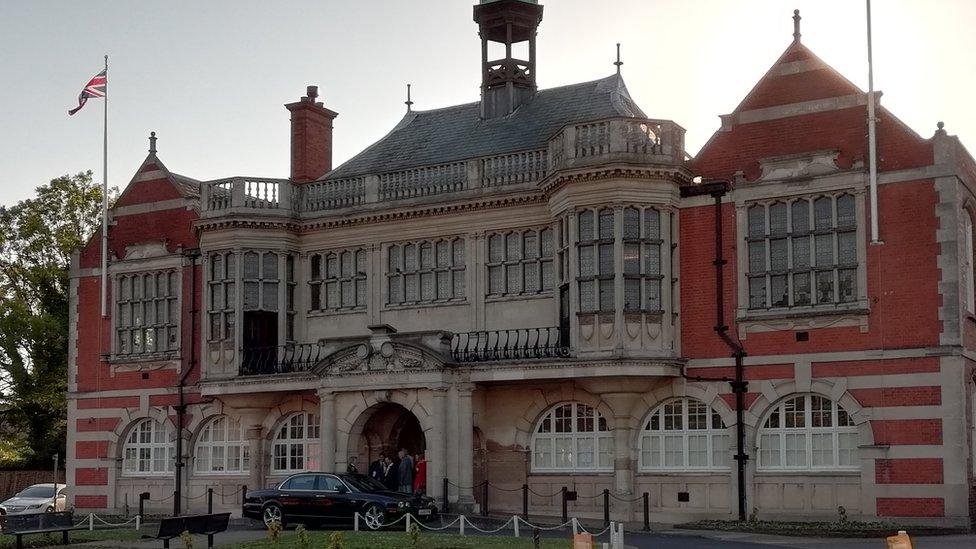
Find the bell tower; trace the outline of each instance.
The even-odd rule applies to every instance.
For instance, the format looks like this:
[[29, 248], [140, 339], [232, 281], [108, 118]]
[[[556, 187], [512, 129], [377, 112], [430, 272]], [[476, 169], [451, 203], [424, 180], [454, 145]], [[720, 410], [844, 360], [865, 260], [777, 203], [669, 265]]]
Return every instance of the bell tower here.
[[[536, 37], [538, 27], [542, 20], [543, 8], [536, 0], [482, 0], [479, 4], [474, 6], [474, 21], [478, 23], [482, 46], [481, 116], [485, 119], [508, 115], [521, 105], [531, 100], [537, 90], [536, 77]], [[505, 48], [504, 59], [489, 60], [489, 42], [501, 43]], [[528, 59], [518, 59], [513, 54], [513, 45], [528, 41]]]

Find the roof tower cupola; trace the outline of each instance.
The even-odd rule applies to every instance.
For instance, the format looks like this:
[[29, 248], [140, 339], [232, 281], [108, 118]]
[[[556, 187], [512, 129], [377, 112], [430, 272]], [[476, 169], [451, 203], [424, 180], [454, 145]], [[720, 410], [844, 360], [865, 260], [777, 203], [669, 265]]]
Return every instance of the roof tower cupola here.
[[[482, 61], [481, 118], [493, 118], [510, 114], [521, 105], [531, 100], [537, 90], [536, 75], [536, 34], [543, 15], [543, 7], [535, 0], [483, 0], [474, 7], [474, 20], [479, 24], [479, 32], [482, 42]], [[500, 59], [489, 59], [489, 41], [504, 45], [504, 57]], [[513, 53], [513, 46], [528, 41], [528, 59], [519, 59]]]

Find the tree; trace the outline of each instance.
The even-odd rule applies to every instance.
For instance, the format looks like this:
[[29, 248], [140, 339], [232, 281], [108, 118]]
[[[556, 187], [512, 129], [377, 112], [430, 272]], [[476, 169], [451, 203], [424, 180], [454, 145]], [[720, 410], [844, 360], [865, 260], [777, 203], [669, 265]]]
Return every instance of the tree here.
[[54, 453], [64, 454], [68, 341], [68, 271], [72, 251], [85, 243], [99, 226], [102, 195], [101, 188], [92, 182], [91, 171], [71, 176], [62, 176], [36, 189], [36, 196], [10, 207], [0, 207], [0, 435], [0, 466], [48, 467]]

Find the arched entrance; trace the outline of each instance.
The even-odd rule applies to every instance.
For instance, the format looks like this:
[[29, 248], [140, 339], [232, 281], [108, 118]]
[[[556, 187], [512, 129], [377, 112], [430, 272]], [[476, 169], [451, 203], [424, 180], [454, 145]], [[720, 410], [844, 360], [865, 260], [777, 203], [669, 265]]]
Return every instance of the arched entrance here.
[[369, 463], [377, 459], [380, 453], [395, 454], [399, 449], [404, 448], [412, 455], [417, 455], [426, 452], [426, 438], [419, 421], [414, 414], [399, 404], [391, 403], [384, 403], [375, 405], [363, 414], [366, 418], [358, 441], [351, 441], [358, 452]]

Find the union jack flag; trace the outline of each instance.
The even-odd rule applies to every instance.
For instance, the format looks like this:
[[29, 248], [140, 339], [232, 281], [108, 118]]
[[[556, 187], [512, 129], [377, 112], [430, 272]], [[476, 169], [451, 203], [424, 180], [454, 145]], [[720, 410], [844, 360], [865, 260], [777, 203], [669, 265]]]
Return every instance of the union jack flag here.
[[106, 96], [107, 79], [106, 70], [102, 70], [88, 82], [80, 94], [78, 99], [79, 105], [75, 108], [68, 111], [68, 115], [73, 115], [81, 109], [86, 103], [89, 98], [101, 98]]

